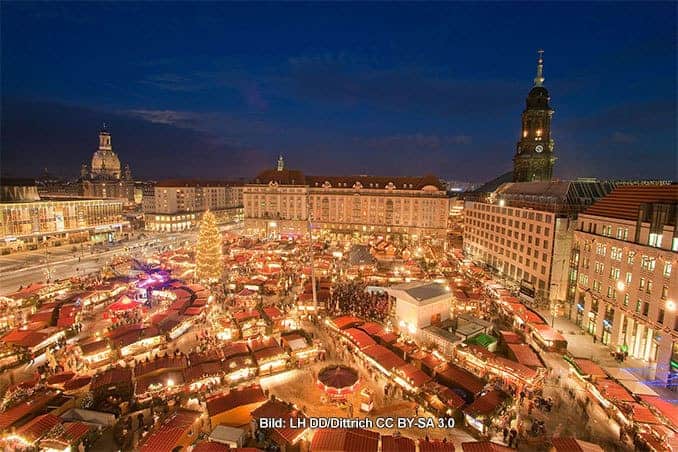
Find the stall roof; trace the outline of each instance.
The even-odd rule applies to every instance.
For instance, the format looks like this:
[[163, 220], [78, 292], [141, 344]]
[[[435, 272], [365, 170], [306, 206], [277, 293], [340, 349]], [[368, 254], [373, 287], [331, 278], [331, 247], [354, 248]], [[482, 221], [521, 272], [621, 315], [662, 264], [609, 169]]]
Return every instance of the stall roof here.
[[595, 382], [595, 385], [604, 397], [610, 400], [614, 400], [624, 402], [633, 402], [634, 399], [629, 392], [620, 385], [613, 380], [609, 379], [600, 379]]
[[473, 394], [478, 394], [485, 386], [485, 382], [473, 374], [453, 364], [447, 363], [436, 369], [437, 376], [441, 379], [443, 383], [448, 382], [454, 386], [458, 386]]
[[377, 452], [380, 437], [379, 433], [361, 429], [320, 429], [315, 431], [311, 444], [310, 450], [317, 452], [335, 452], [339, 451], [348, 452]]
[[528, 344], [522, 344], [508, 343], [507, 346], [511, 351], [516, 358], [517, 362], [523, 365], [530, 367], [544, 367], [539, 357], [532, 349]]
[[398, 436], [385, 435], [381, 437], [382, 445], [382, 451], [395, 452], [415, 452], [416, 448], [415, 443], [412, 439], [406, 437]]
[[551, 439], [551, 444], [556, 452], [603, 452], [603, 449], [598, 445], [580, 440], [570, 437], [555, 437]]
[[0, 414], [0, 431], [4, 430], [15, 425], [20, 420], [32, 414], [39, 412], [49, 404], [57, 395], [56, 393], [50, 391], [34, 395], [30, 398], [31, 403], [22, 403], [8, 409]]
[[461, 444], [462, 450], [464, 452], [509, 452], [516, 450], [500, 444], [489, 441], [476, 441], [474, 442], [465, 442]]
[[641, 396], [641, 400], [657, 410], [660, 413], [673, 424], [674, 429], [678, 427], [678, 406], [675, 405], [659, 397], [647, 396]]
[[34, 442], [41, 438], [45, 435], [52, 429], [60, 423], [60, 419], [55, 415], [48, 413], [36, 417], [28, 422], [18, 429], [18, 434], [20, 435], [30, 442]]
[[217, 395], [206, 400], [207, 410], [210, 417], [233, 409], [241, 406], [265, 402], [267, 399], [260, 386], [256, 385], [250, 387], [231, 390], [229, 393]]
[[419, 440], [419, 452], [454, 452], [455, 448], [454, 444], [450, 442], [435, 440], [428, 440], [430, 441], [423, 440]]
[[375, 341], [365, 332], [359, 329], [355, 328], [350, 328], [343, 331], [360, 349], [364, 349], [364, 348], [375, 344]]
[[359, 325], [363, 324], [364, 322], [363, 320], [357, 317], [353, 316], [341, 316], [333, 319], [331, 321], [337, 329], [343, 330], [349, 328]]
[[607, 376], [603, 369], [599, 365], [588, 359], [584, 358], [574, 358], [572, 360], [576, 366], [581, 372], [582, 374], [591, 376], [596, 377], [600, 377], [604, 378]]
[[518, 344], [523, 343], [523, 341], [517, 333], [510, 331], [500, 331], [500, 334], [503, 341], [508, 344]]
[[180, 409], [163, 424], [150, 434], [141, 447], [139, 451], [157, 452], [174, 450], [182, 436], [191, 428], [200, 415], [199, 412], [182, 409]]
[[490, 390], [477, 398], [469, 405], [461, 409], [463, 412], [472, 416], [477, 416], [481, 415], [486, 416], [494, 413], [507, 397], [506, 394], [498, 390]]
[[398, 372], [403, 374], [411, 383], [415, 387], [420, 387], [427, 383], [427, 382], [431, 381], [431, 377], [426, 374], [422, 371], [409, 363], [402, 366], [397, 369]]
[[365, 354], [373, 359], [381, 365], [384, 369], [389, 370], [400, 367], [405, 364], [405, 361], [400, 358], [393, 352], [380, 345], [371, 345], [362, 350]]

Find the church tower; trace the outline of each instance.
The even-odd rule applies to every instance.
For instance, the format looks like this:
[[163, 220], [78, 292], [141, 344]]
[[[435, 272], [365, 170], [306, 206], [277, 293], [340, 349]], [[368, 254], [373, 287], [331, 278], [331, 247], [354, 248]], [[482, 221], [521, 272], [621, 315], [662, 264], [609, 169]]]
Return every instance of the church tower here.
[[279, 157], [277, 163], [277, 171], [283, 171], [284, 169], [284, 160], [282, 155], [279, 155]]
[[543, 73], [543, 51], [539, 50], [536, 76], [534, 80], [534, 85], [526, 98], [526, 107], [522, 114], [522, 127], [520, 140], [517, 144], [514, 159], [513, 182], [550, 181], [553, 175], [553, 169], [556, 159], [554, 155], [554, 142], [551, 136], [551, 118], [554, 112], [549, 105], [550, 96], [547, 90], [543, 85], [544, 80]]

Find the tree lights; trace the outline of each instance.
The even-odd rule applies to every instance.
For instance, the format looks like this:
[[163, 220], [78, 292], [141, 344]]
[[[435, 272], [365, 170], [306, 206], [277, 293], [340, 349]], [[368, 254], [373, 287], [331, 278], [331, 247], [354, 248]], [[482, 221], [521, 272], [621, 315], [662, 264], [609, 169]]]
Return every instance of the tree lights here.
[[215, 216], [208, 210], [204, 215], [201, 222], [198, 237], [196, 248], [196, 269], [195, 274], [197, 279], [203, 282], [216, 282], [220, 280], [222, 275], [222, 238], [217, 226]]

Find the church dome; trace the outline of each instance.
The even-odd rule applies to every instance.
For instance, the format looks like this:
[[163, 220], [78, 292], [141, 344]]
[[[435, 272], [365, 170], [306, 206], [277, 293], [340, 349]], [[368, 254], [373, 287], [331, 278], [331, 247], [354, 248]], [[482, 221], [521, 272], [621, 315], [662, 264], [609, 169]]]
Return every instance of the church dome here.
[[91, 171], [93, 176], [112, 176], [120, 178], [121, 166], [118, 156], [112, 151], [107, 151], [97, 150], [93, 155], [91, 165]]
[[119, 179], [121, 175], [121, 165], [117, 154], [112, 150], [111, 137], [110, 133], [106, 130], [102, 130], [99, 135], [99, 146], [98, 150], [94, 152], [91, 164], [91, 178], [114, 178]]

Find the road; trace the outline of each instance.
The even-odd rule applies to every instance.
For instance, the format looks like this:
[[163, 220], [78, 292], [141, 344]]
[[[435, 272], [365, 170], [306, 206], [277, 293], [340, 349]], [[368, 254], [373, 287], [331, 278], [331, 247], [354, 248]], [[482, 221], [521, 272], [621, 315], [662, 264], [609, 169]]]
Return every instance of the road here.
[[93, 246], [88, 244], [81, 248], [77, 244], [77, 250], [73, 252], [74, 245], [70, 245], [43, 250], [18, 253], [4, 256], [0, 256], [0, 295], [5, 295], [31, 283], [40, 282], [45, 282], [48, 276], [53, 280], [60, 279], [97, 272], [109, 261], [115, 256], [130, 253], [134, 256], [140, 257], [147, 253], [155, 253], [169, 246], [177, 246], [186, 241], [191, 242], [195, 240], [196, 231], [168, 234], [146, 234], [143, 238], [137, 237], [127, 241], [106, 245]]

